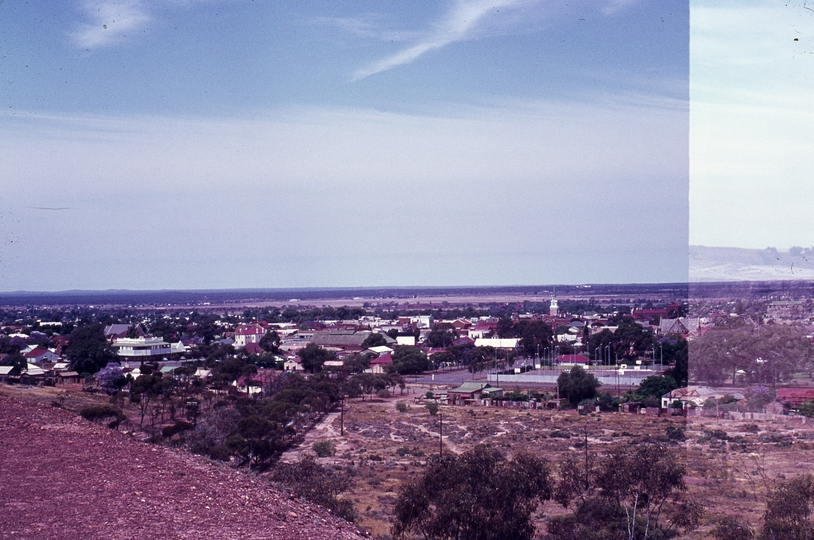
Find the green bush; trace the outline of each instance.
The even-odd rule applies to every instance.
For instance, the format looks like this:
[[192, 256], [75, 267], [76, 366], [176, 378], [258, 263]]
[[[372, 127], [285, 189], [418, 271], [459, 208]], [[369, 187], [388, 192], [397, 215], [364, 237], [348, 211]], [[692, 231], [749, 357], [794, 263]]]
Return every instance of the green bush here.
[[316, 455], [321, 458], [333, 456], [335, 451], [334, 444], [330, 441], [320, 441], [313, 443], [312, 448]]
[[666, 426], [666, 433], [667, 437], [671, 440], [680, 441], [685, 441], [686, 437], [683, 427]]
[[802, 415], [808, 417], [814, 417], [814, 401], [808, 401], [803, 403], [797, 407], [797, 412]]
[[104, 421], [108, 421], [111, 428], [118, 426], [118, 423], [126, 418], [124, 414], [118, 409], [110, 405], [94, 405], [81, 409], [80, 414], [84, 419], [95, 422]]
[[431, 415], [436, 415], [439, 411], [440, 407], [438, 403], [430, 401], [432, 402], [426, 402], [426, 407], [428, 411]]
[[221, 461], [229, 461], [230, 457], [230, 452], [226, 447], [221, 445], [222, 446], [215, 446], [209, 449], [208, 454], [211, 459]]
[[406, 402], [401, 400], [397, 402], [395, 407], [398, 412], [402, 412], [403, 413], [407, 411], [409, 407], [408, 406]]
[[185, 421], [179, 420], [174, 425], [165, 427], [162, 430], [162, 434], [164, 438], [169, 438], [176, 434], [193, 428], [193, 425], [190, 423]]
[[416, 447], [412, 449], [406, 446], [396, 449], [396, 454], [401, 457], [405, 456], [410, 455], [418, 457], [424, 456], [423, 452], [420, 448]]

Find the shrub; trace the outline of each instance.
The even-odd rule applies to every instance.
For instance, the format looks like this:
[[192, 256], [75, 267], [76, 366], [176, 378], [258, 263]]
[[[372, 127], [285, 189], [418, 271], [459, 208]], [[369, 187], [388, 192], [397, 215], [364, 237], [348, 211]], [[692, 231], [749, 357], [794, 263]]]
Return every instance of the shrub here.
[[351, 500], [337, 497], [351, 487], [351, 478], [349, 473], [334, 469], [325, 468], [318, 464], [312, 456], [306, 456], [301, 458], [299, 462], [289, 464], [283, 463], [278, 464], [272, 473], [272, 481], [282, 485], [296, 497], [301, 497], [313, 503], [323, 506], [335, 514], [349, 521], [354, 521], [357, 516]]
[[423, 452], [420, 448], [416, 447], [412, 449], [406, 446], [396, 449], [396, 454], [402, 457], [409, 455], [417, 457], [425, 456]]
[[426, 402], [426, 407], [430, 415], [435, 415], [439, 412], [440, 406], [435, 402]]
[[407, 411], [409, 407], [408, 406], [406, 402], [401, 400], [397, 402], [395, 407], [398, 412], [402, 412], [403, 413]]
[[376, 394], [378, 398], [384, 398], [382, 399], [389, 398], [390, 394], [389, 390], [385, 389], [379, 389]]
[[191, 423], [179, 420], [174, 425], [165, 427], [162, 430], [162, 434], [164, 438], [169, 438], [176, 434], [193, 428], [193, 425]]
[[321, 441], [313, 443], [312, 448], [318, 457], [322, 458], [327, 457], [334, 455], [335, 449], [334, 444], [330, 441]]
[[221, 461], [230, 461], [230, 453], [228, 449], [224, 446], [216, 446], [208, 449], [208, 454], [211, 459]]
[[797, 412], [803, 416], [810, 417], [814, 416], [814, 400], [812, 401], [808, 401], [802, 404], [797, 407]]
[[84, 419], [95, 422], [108, 421], [111, 428], [117, 427], [120, 422], [127, 417], [118, 409], [110, 405], [94, 405], [81, 409], [80, 414]]
[[680, 427], [668, 426], [666, 428], [666, 433], [667, 437], [671, 440], [680, 441], [684, 441], [686, 438], [684, 428]]
[[645, 398], [644, 402], [644, 406], [648, 408], [658, 408], [660, 405], [660, 401], [657, 397], [653, 396], [649, 396]]
[[712, 536], [715, 540], [751, 540], [755, 538], [755, 534], [747, 522], [734, 517], [728, 516], [718, 520], [714, 528], [711, 532]]

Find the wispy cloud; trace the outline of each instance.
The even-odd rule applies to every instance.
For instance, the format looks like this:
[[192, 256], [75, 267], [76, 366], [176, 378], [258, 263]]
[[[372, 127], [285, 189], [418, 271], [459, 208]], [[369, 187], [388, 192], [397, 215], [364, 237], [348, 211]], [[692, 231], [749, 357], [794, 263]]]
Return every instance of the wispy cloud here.
[[612, 15], [627, 8], [632, 5], [638, 3], [638, 0], [608, 0], [606, 5], [602, 10], [605, 15]]
[[379, 14], [373, 13], [368, 13], [357, 16], [349, 17], [319, 17], [313, 20], [313, 24], [329, 27], [334, 27], [355, 36], [365, 38], [371, 38], [383, 41], [405, 41], [417, 38], [417, 32], [406, 30], [395, 30], [390, 28], [386, 28], [382, 21], [383, 17]]
[[428, 52], [470, 38], [473, 32], [489, 15], [499, 13], [500, 9], [510, 9], [533, 3], [526, 0], [456, 0], [452, 7], [437, 25], [434, 30], [414, 44], [396, 53], [360, 69], [354, 73], [352, 80], [356, 81], [412, 62]]
[[78, 29], [69, 33], [69, 36], [76, 45], [85, 49], [92, 49], [118, 44], [129, 35], [140, 29], [151, 20], [143, 3], [139, 0], [86, 0], [81, 7], [89, 21], [79, 25]]

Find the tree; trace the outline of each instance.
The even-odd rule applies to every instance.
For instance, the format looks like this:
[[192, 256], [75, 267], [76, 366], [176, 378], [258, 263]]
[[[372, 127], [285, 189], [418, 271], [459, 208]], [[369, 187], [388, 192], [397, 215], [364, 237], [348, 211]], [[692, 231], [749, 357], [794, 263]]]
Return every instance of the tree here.
[[15, 351], [0, 360], [0, 365], [8, 366], [12, 366], [12, 370], [8, 373], [13, 376], [19, 376], [27, 367], [27, 362], [24, 356], [22, 356], [19, 352]]
[[140, 426], [143, 428], [145, 416], [150, 406], [155, 400], [163, 395], [171, 393], [172, 389], [172, 380], [168, 378], [164, 378], [160, 373], [145, 373], [137, 377], [130, 385], [130, 402], [138, 406], [140, 413]]
[[97, 373], [97, 379], [101, 387], [107, 394], [114, 395], [119, 392], [120, 389], [127, 384], [128, 380], [124, 375], [121, 366], [117, 363], [111, 362]]
[[411, 346], [401, 346], [396, 348], [392, 355], [393, 359], [392, 369], [396, 372], [403, 375], [416, 374], [421, 373], [430, 369], [431, 364], [426, 354], [421, 349]]
[[227, 439], [227, 447], [246, 458], [253, 464], [257, 465], [270, 457], [281, 448], [277, 443], [284, 435], [284, 429], [277, 423], [255, 415], [249, 415], [240, 419], [237, 426], [238, 432]]
[[[573, 514], [553, 519], [549, 525], [549, 533], [556, 540], [653, 540], [673, 537], [679, 528], [689, 531], [697, 527], [702, 516], [702, 507], [695, 500], [683, 498], [685, 468], [678, 458], [665, 447], [657, 444], [642, 444], [632, 448], [618, 448], [606, 454], [594, 465], [594, 459], [586, 459], [586, 466], [576, 459], [567, 460], [561, 467], [560, 480], [555, 493], [557, 502], [565, 507], [574, 506]], [[669, 518], [665, 526], [661, 521], [662, 512]]]
[[679, 387], [686, 387], [688, 383], [688, 367], [689, 363], [688, 356], [688, 343], [685, 339], [681, 338], [676, 340], [664, 339], [659, 342], [658, 359], [666, 365], [672, 363], [674, 365], [663, 372], [665, 376], [671, 376], [676, 382]]
[[459, 455], [448, 454], [431, 459], [423, 476], [402, 486], [397, 497], [392, 535], [397, 538], [408, 538], [410, 534], [417, 534], [429, 539], [475, 540], [488, 538], [499, 539], [531, 539], [535, 531], [532, 515], [539, 503], [551, 499], [552, 485], [548, 464], [545, 460], [525, 453], [517, 454], [512, 461], [506, 460], [495, 450], [480, 444], [473, 449]]
[[314, 373], [321, 371], [323, 365], [327, 360], [331, 360], [335, 358], [335, 354], [314, 343], [309, 343], [306, 347], [298, 351], [297, 354], [302, 360], [303, 368], [307, 371]]
[[279, 346], [281, 343], [281, 338], [275, 330], [272, 330], [263, 335], [259, 342], [259, 345], [264, 351], [272, 353], [279, 353]]
[[652, 334], [644, 330], [642, 326], [634, 321], [633, 317], [624, 316], [614, 332], [614, 340], [622, 346], [620, 350], [625, 357], [631, 357], [631, 349], [633, 355], [640, 355], [644, 354], [646, 350], [652, 347], [653, 339]]
[[569, 372], [564, 372], [559, 375], [557, 381], [560, 397], [567, 398], [573, 406], [585, 399], [595, 398], [598, 388], [601, 384], [592, 374], [588, 373], [580, 366], [573, 366]]
[[387, 346], [387, 339], [380, 333], [374, 332], [367, 336], [361, 345], [362, 350], [368, 349], [372, 347], [381, 346]]
[[718, 385], [728, 378], [735, 383], [738, 371], [742, 372], [748, 383], [769, 383], [773, 385], [780, 381], [788, 379], [795, 370], [814, 370], [814, 349], [803, 328], [790, 325], [774, 325], [769, 324], [754, 328], [750, 325], [731, 328], [715, 328], [689, 343], [692, 360], [692, 379]]
[[351, 373], [361, 373], [368, 369], [369, 369], [371, 356], [375, 357], [374, 353], [369, 352], [367, 353], [358, 353], [349, 355], [343, 359], [343, 366]]
[[426, 344], [428, 347], [439, 348], [445, 348], [451, 346], [452, 342], [456, 340], [458, 337], [454, 330], [450, 328], [442, 328], [437, 326], [426, 336]]
[[808, 473], [780, 483], [770, 492], [764, 517], [764, 526], [760, 535], [760, 540], [807, 540], [814, 537], [814, 523], [810, 520], [814, 498], [814, 476]]
[[553, 338], [553, 332], [550, 326], [543, 321], [532, 321], [525, 325], [520, 336], [520, 340], [519, 345], [526, 356], [535, 356], [543, 349], [550, 346]]
[[666, 376], [660, 376], [654, 375], [643, 379], [634, 393], [636, 401], [643, 401], [649, 397], [655, 398], [659, 400], [665, 394], [679, 387], [676, 382], [672, 377]]
[[[628, 448], [619, 448], [611, 452], [605, 457], [596, 480], [604, 496], [613, 499], [623, 511], [629, 540], [634, 540], [640, 519], [644, 527], [643, 539], [659, 528], [659, 519], [665, 502], [673, 496], [686, 489], [683, 479], [685, 472], [683, 464], [679, 462], [675, 454], [660, 445], [641, 445], [632, 450]], [[673, 518], [673, 524], [680, 522]]]
[[65, 353], [73, 370], [79, 373], [95, 373], [115, 359], [115, 354], [105, 338], [103, 325], [95, 323], [76, 327], [70, 335], [70, 341]]

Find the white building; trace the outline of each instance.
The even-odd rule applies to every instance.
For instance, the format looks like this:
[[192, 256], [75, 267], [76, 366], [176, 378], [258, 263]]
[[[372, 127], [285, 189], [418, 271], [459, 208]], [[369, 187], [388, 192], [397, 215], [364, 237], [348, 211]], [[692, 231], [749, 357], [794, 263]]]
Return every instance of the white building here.
[[496, 349], [504, 349], [511, 350], [517, 348], [520, 340], [517, 338], [480, 338], [475, 340], [475, 347], [483, 347], [490, 346]]
[[249, 343], [259, 343], [267, 331], [261, 325], [254, 323], [249, 324], [239, 324], [234, 333], [234, 344], [235, 348], [243, 348]]
[[118, 356], [127, 360], [132, 359], [141, 361], [146, 360], [157, 360], [166, 357], [170, 357], [173, 351], [171, 344], [164, 341], [159, 337], [140, 337], [138, 338], [119, 338], [114, 341], [112, 346], [116, 351]]

